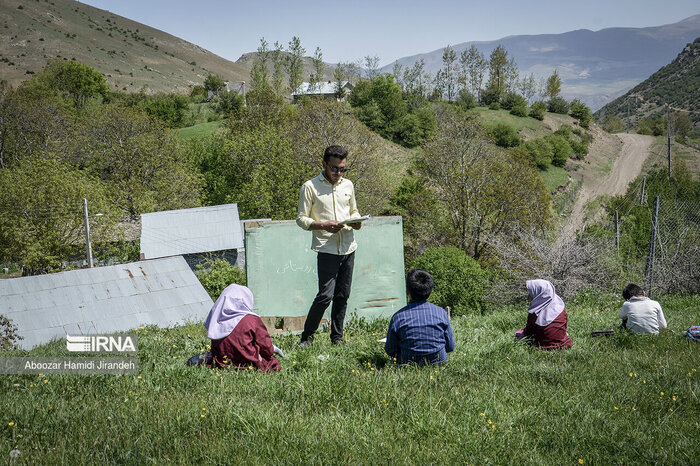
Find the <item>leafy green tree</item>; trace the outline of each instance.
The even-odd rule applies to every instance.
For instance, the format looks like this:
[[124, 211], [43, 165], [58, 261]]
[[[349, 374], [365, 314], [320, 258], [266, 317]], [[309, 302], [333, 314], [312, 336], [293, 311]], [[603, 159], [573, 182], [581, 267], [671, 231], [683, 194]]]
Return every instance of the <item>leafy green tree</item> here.
[[207, 259], [197, 265], [195, 273], [200, 282], [214, 302], [221, 294], [226, 287], [233, 283], [242, 285], [246, 285], [246, 275], [245, 271], [233, 265], [224, 259]]
[[222, 78], [217, 75], [210, 74], [205, 78], [204, 85], [205, 90], [210, 91], [214, 93], [218, 93], [224, 86], [224, 82]]
[[539, 169], [542, 170], [546, 169], [552, 162], [553, 150], [552, 146], [546, 138], [540, 138], [538, 139], [530, 140], [523, 143], [520, 147], [524, 150]]
[[544, 97], [549, 97], [550, 99], [554, 99], [558, 96], [561, 91], [561, 79], [556, 69], [555, 69], [553, 73], [547, 78], [545, 90]]
[[592, 112], [589, 107], [588, 107], [578, 99], [574, 99], [570, 105], [570, 112], [571, 116], [579, 120], [579, 123], [581, 127], [588, 129], [593, 118]]
[[492, 52], [489, 57], [489, 85], [494, 86], [499, 95], [504, 92], [506, 87], [507, 69], [509, 62], [508, 54], [505, 48], [499, 44]]
[[537, 101], [532, 104], [530, 108], [529, 116], [541, 121], [544, 119], [545, 114], [547, 110], [547, 105], [541, 101]]
[[160, 93], [152, 96], [147, 96], [143, 105], [143, 109], [149, 114], [158, 118], [171, 128], [175, 128], [183, 126], [185, 114], [189, 107], [188, 99], [184, 96], [176, 94], [170, 94]]
[[498, 86], [494, 83], [490, 83], [485, 90], [481, 91], [481, 103], [487, 106], [489, 106], [494, 103], [499, 103], [499, 109], [500, 107], [500, 101], [501, 93], [498, 88]]
[[134, 217], [142, 213], [170, 209], [200, 206], [202, 180], [185, 158], [185, 154], [175, 135], [159, 121], [136, 109], [110, 106], [97, 110], [79, 126], [72, 141], [56, 149], [76, 166], [82, 167], [108, 184], [111, 189], [114, 204], [124, 212]]
[[260, 89], [269, 86], [269, 76], [268, 63], [270, 59], [271, 52], [268, 48], [268, 44], [264, 37], [260, 39], [260, 45], [257, 50], [256, 60], [254, 62], [251, 71], [251, 89]]
[[402, 93], [400, 87], [394, 80], [393, 76], [389, 74], [384, 74], [376, 77], [374, 80], [362, 82], [357, 84], [349, 98], [350, 106], [362, 108], [374, 102], [380, 111], [385, 123], [384, 127], [377, 130], [385, 137], [391, 138], [398, 123], [407, 114], [407, 106], [402, 97]]
[[105, 97], [109, 90], [104, 75], [91, 67], [82, 63], [75, 61], [66, 61], [58, 59], [54, 59], [49, 61], [43, 70], [34, 77], [35, 81], [43, 83], [50, 89], [55, 89], [57, 92], [73, 101], [75, 107], [79, 109], [83, 107], [89, 98]]
[[529, 104], [536, 93], [537, 86], [537, 82], [535, 78], [533, 73], [529, 73], [531, 74], [522, 79], [519, 83], [519, 89], [521, 94], [526, 100]]
[[192, 87], [189, 95], [190, 99], [194, 102], [204, 102], [207, 98], [207, 91], [203, 85], [196, 85]]
[[374, 80], [379, 74], [379, 57], [375, 55], [376, 56], [368, 56], [370, 55], [364, 57], [365, 71], [367, 79]]
[[311, 76], [310, 85], [315, 86], [324, 81], [324, 71], [325, 65], [322, 58], [322, 53], [320, 47], [317, 47], [314, 54], [312, 58], [312, 62], [314, 71]]
[[521, 139], [515, 130], [509, 125], [503, 123], [499, 123], [489, 130], [489, 134], [496, 144], [501, 147], [513, 147], [517, 146], [521, 143]]
[[91, 225], [93, 241], [104, 239], [113, 228], [117, 217], [109, 196], [107, 186], [85, 172], [74, 168], [52, 153], [38, 153], [24, 158], [14, 167], [0, 170], [0, 248], [3, 260], [21, 264], [28, 275], [58, 270], [63, 262], [84, 245], [84, 222], [82, 212], [82, 198], [88, 199], [90, 211], [108, 214]]
[[[245, 99], [242, 95], [235, 91], [230, 91], [228, 92], [220, 92], [217, 96], [214, 107], [216, 111], [227, 115], [234, 114], [239, 114], [242, 110], [245, 104]], [[254, 92], [254, 97], [256, 92]]]
[[519, 105], [523, 105], [527, 106], [527, 103], [523, 97], [518, 94], [514, 92], [506, 92], [502, 97], [500, 101], [502, 108], [510, 110], [514, 107]]
[[484, 57], [483, 53], [479, 52], [475, 45], [473, 45], [467, 50], [463, 51], [460, 57], [460, 65], [462, 70], [462, 74], [466, 77], [466, 82], [472, 94], [476, 96], [479, 100], [482, 85], [486, 71], [488, 63]]
[[549, 112], [553, 113], [562, 114], [567, 114], [569, 111], [569, 103], [564, 99], [560, 97], [552, 97], [547, 103], [547, 107]]
[[278, 42], [275, 41], [274, 48], [271, 52], [271, 58], [273, 67], [272, 80], [271, 86], [275, 94], [278, 98], [282, 98], [284, 87], [284, 58], [282, 45]]
[[547, 142], [549, 143], [552, 149], [552, 165], [563, 167], [565, 163], [573, 153], [573, 151], [566, 137], [558, 134], [551, 134], [546, 137]]
[[474, 108], [477, 104], [475, 96], [466, 89], [461, 89], [458, 94], [458, 96], [456, 100], [456, 104], [464, 110], [468, 110]]
[[446, 233], [452, 245], [462, 248], [475, 258], [480, 257], [487, 249], [486, 237], [493, 234], [504, 234], [534, 225], [545, 226], [550, 222], [549, 204], [550, 200], [542, 180], [530, 164], [513, 153], [508, 153], [490, 144], [474, 121], [462, 116], [445, 114], [439, 122], [438, 133], [423, 145], [418, 167], [419, 175], [424, 177], [442, 213], [448, 219], [450, 227]]
[[453, 48], [449, 44], [444, 48], [442, 57], [443, 67], [442, 69], [445, 83], [446, 96], [448, 101], [453, 101], [456, 94], [457, 76], [456, 65], [456, 54]]
[[303, 57], [306, 51], [301, 45], [300, 39], [298, 37], [294, 36], [288, 44], [287, 54], [285, 57], [285, 66], [288, 78], [289, 87], [294, 93], [301, 84], [303, 80]]
[[672, 132], [678, 136], [679, 136], [682, 141], [685, 141], [685, 138], [689, 135], [692, 130], [693, 126], [692, 120], [687, 112], [674, 112], [671, 116], [671, 124]]

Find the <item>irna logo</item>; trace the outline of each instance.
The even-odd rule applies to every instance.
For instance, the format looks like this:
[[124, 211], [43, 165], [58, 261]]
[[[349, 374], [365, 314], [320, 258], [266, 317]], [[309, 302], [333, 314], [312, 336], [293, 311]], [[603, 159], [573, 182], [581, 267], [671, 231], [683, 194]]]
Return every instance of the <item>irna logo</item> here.
[[114, 353], [137, 353], [137, 335], [104, 335], [76, 336], [66, 335], [66, 344], [68, 352], [86, 352], [95, 353], [99, 352]]

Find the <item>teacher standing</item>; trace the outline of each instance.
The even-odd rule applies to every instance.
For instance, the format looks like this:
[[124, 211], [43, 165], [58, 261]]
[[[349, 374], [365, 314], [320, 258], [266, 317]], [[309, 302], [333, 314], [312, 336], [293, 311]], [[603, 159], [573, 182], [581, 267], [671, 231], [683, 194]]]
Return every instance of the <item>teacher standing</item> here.
[[323, 171], [317, 176], [302, 185], [296, 222], [300, 227], [313, 232], [311, 249], [317, 253], [318, 292], [308, 312], [300, 342], [301, 347], [310, 346], [325, 311], [332, 300], [330, 340], [334, 344], [343, 344], [343, 327], [348, 298], [350, 294], [353, 272], [355, 251], [357, 247], [354, 237], [354, 231], [361, 228], [361, 222], [340, 225], [339, 222], [361, 217], [357, 209], [353, 183], [342, 176], [349, 170], [346, 166], [348, 151], [343, 146], [333, 145], [326, 148], [323, 155]]

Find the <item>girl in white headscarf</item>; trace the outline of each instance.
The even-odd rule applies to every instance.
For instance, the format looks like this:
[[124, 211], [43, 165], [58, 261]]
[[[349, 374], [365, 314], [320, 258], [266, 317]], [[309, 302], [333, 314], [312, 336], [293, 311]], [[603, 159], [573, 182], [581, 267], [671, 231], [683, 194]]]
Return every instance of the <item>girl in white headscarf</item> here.
[[272, 342], [268, 332], [260, 317], [253, 312], [253, 295], [250, 289], [242, 285], [230, 284], [221, 294], [210, 311], [204, 323], [208, 331], [207, 335], [211, 340], [211, 350], [213, 357], [212, 365], [219, 367], [247, 368], [252, 366], [264, 371], [281, 369], [279, 360], [273, 356], [276, 349]]
[[563, 300], [556, 294], [554, 286], [548, 280], [527, 280], [526, 285], [531, 301], [528, 311], [527, 323], [523, 331], [522, 336], [530, 339], [534, 345], [542, 349], [549, 349], [568, 348], [572, 346], [572, 341], [567, 332], [567, 316]]

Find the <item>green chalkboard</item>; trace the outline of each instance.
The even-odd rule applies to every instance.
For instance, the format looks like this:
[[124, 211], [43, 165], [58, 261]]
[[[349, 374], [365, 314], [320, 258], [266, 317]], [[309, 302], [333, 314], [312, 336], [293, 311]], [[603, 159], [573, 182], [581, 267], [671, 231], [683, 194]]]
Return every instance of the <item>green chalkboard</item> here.
[[[316, 263], [317, 254], [310, 249], [312, 233], [302, 229], [293, 221], [262, 221], [245, 224], [245, 242], [247, 282], [255, 297], [255, 312], [262, 316], [275, 317], [305, 317], [318, 289]], [[371, 320], [378, 317], [389, 317], [406, 304], [404, 268], [402, 221], [401, 217], [374, 217], [364, 222], [361, 230], [354, 232], [357, 244], [352, 289], [348, 304], [346, 320], [355, 314]], [[325, 316], [330, 315], [330, 305]]]

